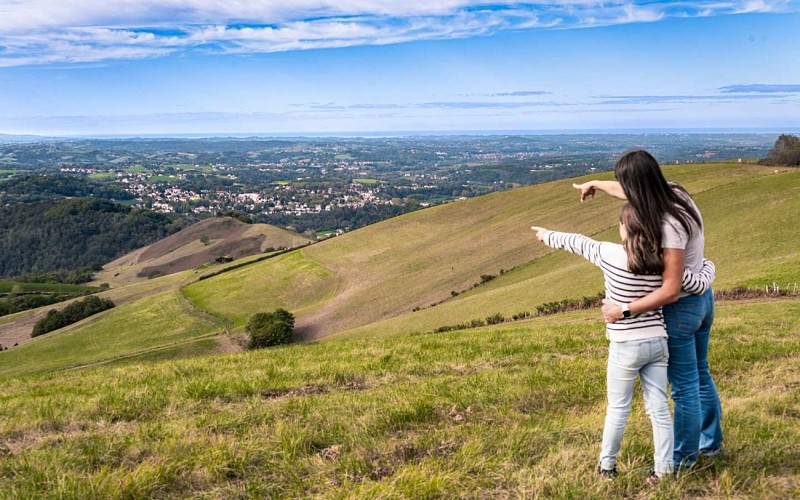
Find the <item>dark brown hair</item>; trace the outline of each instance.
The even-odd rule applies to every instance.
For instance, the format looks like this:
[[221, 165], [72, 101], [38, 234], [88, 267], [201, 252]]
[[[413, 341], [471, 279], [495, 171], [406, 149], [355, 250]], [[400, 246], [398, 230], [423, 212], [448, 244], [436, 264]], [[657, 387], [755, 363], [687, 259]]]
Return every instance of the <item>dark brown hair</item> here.
[[[640, 274], [661, 274], [663, 270], [663, 252], [661, 248], [663, 233], [662, 228], [665, 217], [669, 214], [676, 219], [688, 234], [692, 233], [692, 220], [698, 227], [702, 227], [702, 221], [699, 214], [693, 207], [688, 194], [681, 186], [667, 182], [656, 159], [645, 150], [633, 150], [623, 154], [615, 164], [614, 171], [617, 178], [635, 215], [636, 230], [641, 230], [642, 243], [634, 245], [636, 253], [650, 248], [661, 262], [659, 271], [655, 273], [655, 268], [645, 264], [645, 272], [630, 271]], [[676, 190], [682, 191], [683, 195], [679, 195]], [[640, 260], [640, 264], [650, 260]], [[629, 264], [632, 257], [629, 251]]]
[[661, 275], [664, 269], [663, 252], [660, 244], [654, 244], [646, 235], [646, 230], [640, 218], [630, 203], [626, 203], [622, 208], [619, 218], [620, 223], [624, 225], [627, 233], [626, 238], [622, 243], [627, 255], [628, 269], [631, 273], [642, 275]]

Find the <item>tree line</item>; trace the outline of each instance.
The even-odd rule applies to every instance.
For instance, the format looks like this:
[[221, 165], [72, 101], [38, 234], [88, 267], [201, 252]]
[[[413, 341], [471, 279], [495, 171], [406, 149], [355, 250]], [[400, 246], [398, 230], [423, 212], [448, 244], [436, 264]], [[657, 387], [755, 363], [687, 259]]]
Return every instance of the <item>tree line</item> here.
[[[172, 234], [189, 224], [188, 220], [168, 215], [134, 209], [106, 200], [91, 198], [74, 198], [13, 205], [0, 208], [0, 276], [15, 276], [48, 273], [57, 273], [61, 270], [79, 270], [83, 268], [95, 268], [131, 251], [150, 244]], [[67, 273], [65, 277], [80, 279], [79, 273]]]
[[131, 200], [134, 196], [118, 186], [110, 183], [100, 183], [83, 176], [73, 175], [19, 175], [0, 183], [0, 199], [3, 203], [14, 202], [30, 203], [50, 199], [64, 197], [91, 197], [110, 200]]

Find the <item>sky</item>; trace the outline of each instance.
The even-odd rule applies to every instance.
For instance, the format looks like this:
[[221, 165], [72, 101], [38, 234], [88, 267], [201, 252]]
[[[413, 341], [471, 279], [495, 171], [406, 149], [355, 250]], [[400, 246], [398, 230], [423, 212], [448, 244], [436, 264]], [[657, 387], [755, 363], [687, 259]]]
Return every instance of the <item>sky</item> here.
[[800, 131], [800, 0], [638, 1], [560, 1], [490, 2], [478, 0], [405, 1], [391, 0], [0, 0], [0, 133], [58, 136], [152, 135], [278, 135], [429, 132], [556, 131], [686, 129]]

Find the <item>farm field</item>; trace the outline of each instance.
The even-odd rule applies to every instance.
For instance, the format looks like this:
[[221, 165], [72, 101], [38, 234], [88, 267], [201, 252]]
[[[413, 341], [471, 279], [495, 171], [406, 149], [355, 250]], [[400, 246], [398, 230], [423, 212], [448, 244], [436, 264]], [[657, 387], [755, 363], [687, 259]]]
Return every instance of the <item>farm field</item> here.
[[177, 343], [220, 332], [225, 328], [224, 322], [196, 311], [182, 296], [179, 291], [174, 290], [151, 295], [143, 299], [119, 306], [64, 328], [57, 335], [49, 334], [32, 339], [19, 348], [3, 352], [0, 361], [0, 376], [11, 376], [34, 373], [40, 373], [76, 367], [127, 356], [156, 348], [171, 348]]

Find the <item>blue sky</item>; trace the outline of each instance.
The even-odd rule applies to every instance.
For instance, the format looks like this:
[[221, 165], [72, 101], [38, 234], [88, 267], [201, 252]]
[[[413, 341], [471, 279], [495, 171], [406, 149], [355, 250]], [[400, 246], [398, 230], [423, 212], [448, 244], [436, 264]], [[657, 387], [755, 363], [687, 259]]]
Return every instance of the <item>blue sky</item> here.
[[412, 2], [389, 0], [252, 0], [244, 3], [219, 0], [0, 0], [0, 133], [50, 135], [299, 134], [361, 132], [666, 129], [746, 129], [800, 131], [800, 1], [573, 1], [504, 3], [463, 0]]

